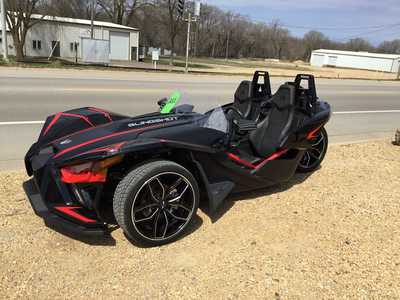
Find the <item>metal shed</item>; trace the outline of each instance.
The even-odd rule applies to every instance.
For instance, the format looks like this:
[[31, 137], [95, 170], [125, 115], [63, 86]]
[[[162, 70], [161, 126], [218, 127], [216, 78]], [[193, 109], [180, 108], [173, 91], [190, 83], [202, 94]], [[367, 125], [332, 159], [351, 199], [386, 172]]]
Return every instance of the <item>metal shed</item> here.
[[[90, 27], [91, 29], [91, 21], [89, 20], [68, 18], [52, 16], [32, 15], [33, 19], [42, 20], [33, 26], [28, 32], [25, 44], [25, 54], [29, 57], [47, 57], [52, 56], [66, 58], [82, 58], [82, 45], [85, 39], [89, 39], [91, 36]], [[94, 39], [109, 42], [109, 59], [114, 60], [138, 60], [139, 50], [139, 29], [108, 22], [94, 21]], [[8, 33], [9, 54], [14, 55], [15, 51], [10, 33]]]
[[313, 66], [328, 66], [348, 68], [372, 70], [395, 73], [398, 72], [400, 64], [400, 54], [384, 54], [365, 52], [342, 51], [336, 50], [319, 49], [312, 52], [310, 63]]

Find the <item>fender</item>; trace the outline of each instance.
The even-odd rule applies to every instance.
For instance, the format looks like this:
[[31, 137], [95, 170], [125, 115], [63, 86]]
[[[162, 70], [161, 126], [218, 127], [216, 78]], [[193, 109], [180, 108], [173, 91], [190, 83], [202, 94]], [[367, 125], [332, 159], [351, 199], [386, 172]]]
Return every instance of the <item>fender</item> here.
[[108, 145], [93, 149], [83, 153], [78, 154], [60, 162], [58, 165], [65, 165], [72, 162], [76, 163], [91, 160], [96, 160], [108, 158], [122, 154], [132, 154], [136, 152], [146, 151], [151, 151], [151, 150], [163, 152], [170, 150], [180, 150], [195, 151], [209, 153], [215, 153], [218, 151], [213, 148], [200, 145], [169, 140], [150, 138], [142, 139], [130, 141], [125, 141]]

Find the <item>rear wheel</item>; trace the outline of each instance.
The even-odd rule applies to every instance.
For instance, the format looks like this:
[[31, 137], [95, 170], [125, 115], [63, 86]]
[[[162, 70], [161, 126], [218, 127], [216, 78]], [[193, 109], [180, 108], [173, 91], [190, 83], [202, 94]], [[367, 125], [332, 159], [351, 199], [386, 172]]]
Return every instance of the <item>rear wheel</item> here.
[[326, 128], [322, 128], [314, 139], [310, 141], [311, 143], [311, 148], [306, 151], [303, 156], [299, 163], [297, 170], [303, 173], [311, 172], [317, 169], [320, 165], [325, 157], [328, 147], [328, 135], [325, 129]]
[[119, 184], [115, 192], [113, 206], [116, 219], [118, 223], [126, 234], [132, 239], [142, 245], [149, 246], [157, 246], [172, 242], [176, 240], [183, 235], [192, 222], [198, 208], [199, 200], [199, 189], [196, 181], [192, 174], [183, 167], [173, 162], [167, 161], [155, 161], [143, 165], [130, 172]]

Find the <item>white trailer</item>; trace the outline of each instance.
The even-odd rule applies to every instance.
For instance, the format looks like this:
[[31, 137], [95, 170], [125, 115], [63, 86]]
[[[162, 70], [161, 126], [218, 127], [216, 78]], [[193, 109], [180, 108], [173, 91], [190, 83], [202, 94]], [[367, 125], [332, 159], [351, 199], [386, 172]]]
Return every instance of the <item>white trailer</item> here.
[[311, 65], [320, 67], [325, 66], [360, 69], [380, 71], [386, 72], [397, 73], [399, 69], [400, 61], [400, 54], [384, 54], [364, 52], [343, 51], [320, 49], [312, 52], [310, 63]]

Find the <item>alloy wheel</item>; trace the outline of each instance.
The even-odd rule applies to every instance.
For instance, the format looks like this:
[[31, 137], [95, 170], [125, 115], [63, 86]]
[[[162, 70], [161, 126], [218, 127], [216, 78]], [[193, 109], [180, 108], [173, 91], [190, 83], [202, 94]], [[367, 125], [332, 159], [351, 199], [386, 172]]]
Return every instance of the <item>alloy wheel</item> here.
[[300, 167], [304, 169], [312, 169], [316, 167], [316, 166], [320, 164], [324, 156], [326, 150], [327, 144], [326, 139], [325, 141], [325, 136], [322, 131], [320, 131], [317, 136], [316, 138], [311, 141], [311, 148], [305, 151], [305, 152], [299, 164]]
[[195, 207], [195, 193], [193, 187], [188, 179], [181, 174], [170, 172], [165, 172], [152, 177], [143, 184], [135, 195], [131, 210], [131, 216], [133, 225], [139, 234], [144, 238], [153, 241], [160, 241], [171, 238], [180, 233], [191, 220]]

